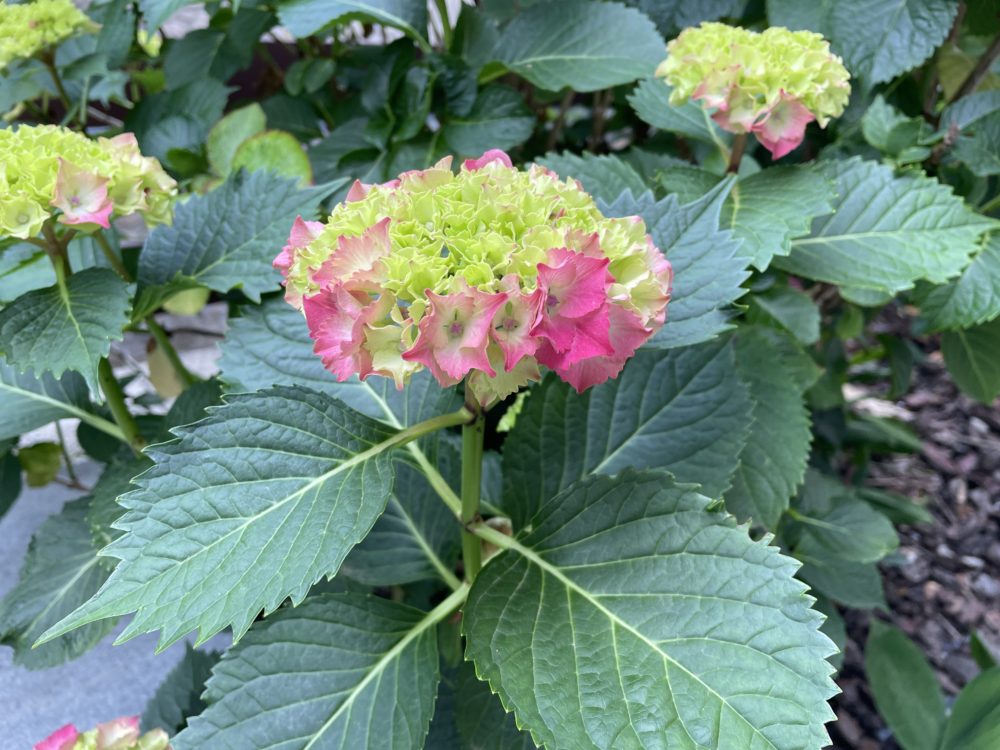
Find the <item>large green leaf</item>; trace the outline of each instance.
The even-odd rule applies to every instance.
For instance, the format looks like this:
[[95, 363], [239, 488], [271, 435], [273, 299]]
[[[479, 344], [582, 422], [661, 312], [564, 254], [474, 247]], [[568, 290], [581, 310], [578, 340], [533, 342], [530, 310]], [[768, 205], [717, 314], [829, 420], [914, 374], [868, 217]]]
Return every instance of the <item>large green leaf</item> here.
[[805, 537], [796, 548], [794, 555], [804, 563], [797, 575], [819, 593], [849, 607], [861, 609], [887, 609], [881, 575], [875, 563], [858, 563], [830, 554], [811, 537]]
[[114, 427], [97, 418], [90, 412], [88, 390], [84, 379], [77, 372], [68, 371], [58, 380], [47, 373], [36, 379], [31, 373], [21, 374], [0, 359], [0, 409], [4, 418], [0, 421], [0, 439], [12, 438], [58, 419], [67, 418], [79, 418], [85, 421], [96, 422], [113, 430]]
[[616, 156], [610, 155], [596, 155], [589, 153], [578, 155], [567, 152], [560, 154], [550, 152], [536, 162], [555, 172], [563, 179], [573, 178], [579, 180], [586, 191], [598, 199], [608, 203], [612, 202], [627, 189], [635, 195], [640, 195], [649, 189], [642, 178], [631, 165]]
[[904, 750], [937, 750], [943, 730], [945, 717], [944, 699], [933, 670], [920, 649], [902, 631], [873, 619], [865, 649], [865, 668], [876, 705]]
[[921, 304], [922, 322], [928, 331], [952, 330], [971, 327], [992, 320], [1000, 315], [1000, 233], [994, 233], [983, 245], [981, 249], [959, 278], [931, 290]]
[[792, 253], [788, 258], [775, 258], [775, 264], [793, 274], [856, 289], [893, 293], [910, 288], [919, 278], [941, 283], [960, 273], [978, 247], [978, 237], [997, 222], [973, 212], [945, 186], [935, 180], [916, 174], [897, 176], [887, 166], [854, 158], [845, 161], [823, 162], [818, 167], [826, 177], [835, 180], [837, 197], [834, 213], [813, 220], [811, 237], [792, 239]]
[[529, 733], [520, 731], [517, 726], [513, 714], [507, 713], [487, 683], [478, 679], [473, 664], [465, 661], [460, 668], [455, 696], [455, 719], [461, 743], [460, 750], [535, 750], [536, 746]]
[[205, 703], [200, 698], [214, 665], [218, 662], [219, 656], [216, 652], [194, 649], [187, 643], [185, 656], [167, 675], [147, 704], [142, 716], [141, 726], [147, 731], [159, 727], [171, 735], [181, 730], [186, 724], [188, 718], [199, 713], [205, 708]]
[[699, 141], [715, 145], [723, 152], [728, 152], [728, 144], [732, 136], [717, 126], [712, 120], [707, 111], [696, 102], [688, 101], [681, 105], [672, 105], [669, 101], [672, 88], [660, 79], [645, 78], [628, 97], [628, 101], [640, 119], [657, 128]]
[[379, 598], [357, 594], [327, 594], [309, 598], [302, 606], [283, 610], [257, 626], [215, 666], [204, 696], [210, 706], [171, 742], [176, 750], [231, 747], [243, 750], [277, 748], [288, 750], [383, 748], [387, 750], [409, 750], [422, 747], [432, 715], [440, 676], [436, 624], [450, 614], [466, 593], [462, 590], [430, 613]]
[[191, 426], [176, 428], [177, 439], [146, 450], [156, 464], [135, 481], [139, 488], [118, 499], [128, 512], [115, 524], [126, 532], [101, 552], [121, 560], [99, 594], [44, 634], [47, 639], [102, 618], [137, 612], [120, 639], [161, 628], [160, 649], [197, 628], [201, 642], [230, 625], [238, 640], [261, 611], [272, 612], [287, 598], [298, 604], [321, 577], [334, 575], [350, 549], [365, 536], [383, 510], [392, 488], [391, 449], [395, 443], [391, 429], [351, 410], [325, 395], [299, 387], [277, 387], [254, 394], [232, 395], [207, 418]]
[[654, 241], [670, 261], [674, 272], [674, 283], [665, 326], [653, 336], [648, 345], [663, 348], [686, 346], [711, 339], [731, 327], [733, 303], [746, 292], [741, 285], [748, 275], [747, 260], [740, 254], [740, 244], [728, 231], [719, 229], [720, 215], [732, 182], [726, 179], [700, 199], [682, 206], [675, 196], [669, 195], [657, 202], [648, 191], [637, 198], [627, 192], [611, 203], [600, 207], [610, 216], [641, 215]]
[[668, 351], [642, 350], [628, 363], [619, 377], [580, 394], [552, 375], [530, 394], [504, 447], [504, 508], [520, 529], [549, 499], [575, 481], [592, 473], [614, 474], [628, 467], [666, 469], [683, 481], [700, 483], [705, 494], [718, 498], [729, 486], [750, 425], [751, 402], [737, 372], [733, 348], [729, 340]]
[[23, 294], [0, 311], [0, 348], [7, 362], [22, 372], [31, 369], [36, 373], [50, 372], [58, 379], [67, 369], [81, 372], [93, 394], [98, 392], [98, 362], [110, 352], [111, 341], [123, 339], [122, 331], [129, 319], [130, 297], [128, 286], [115, 272], [101, 268], [90, 268], [71, 275], [62, 283]]
[[1000, 173], [1000, 90], [977, 92], [962, 98], [942, 112], [940, 132], [953, 140], [952, 155], [967, 166], [977, 176], [988, 176]]
[[540, 88], [555, 91], [568, 87], [584, 93], [627, 83], [651, 74], [664, 55], [664, 41], [651, 21], [642, 13], [616, 2], [598, 2], [594, 0], [567, 0], [557, 3], [541, 3], [520, 11], [501, 31], [493, 52], [494, 59]]
[[478, 156], [491, 148], [510, 149], [522, 143], [531, 137], [536, 123], [535, 117], [518, 92], [508, 87], [496, 85], [485, 88], [478, 93], [470, 111], [464, 115], [449, 117], [441, 129], [441, 135], [450, 149], [461, 156]]
[[695, 3], [684, 0], [624, 0], [627, 4], [639, 8], [654, 21], [659, 29], [669, 39], [687, 27], [696, 26], [704, 21], [711, 21], [726, 16], [738, 17], [743, 11], [743, 0], [701, 0]]
[[60, 513], [46, 520], [32, 538], [17, 584], [0, 602], [0, 643], [14, 649], [14, 662], [30, 669], [42, 669], [52, 667], [79, 656], [94, 646], [113, 629], [114, 619], [93, 623], [33, 649], [32, 645], [44, 631], [90, 598], [107, 579], [108, 573], [97, 561], [97, 555], [85, 517], [88, 500], [80, 499], [66, 505]]
[[790, 286], [775, 286], [763, 292], [751, 295], [748, 299], [749, 306], [748, 319], [752, 322], [768, 322], [791, 333], [801, 345], [810, 345], [819, 340], [821, 317], [819, 307], [810, 296]]
[[765, 270], [775, 255], [787, 256], [791, 250], [791, 239], [809, 234], [812, 218], [832, 212], [833, 186], [829, 179], [813, 169], [797, 166], [778, 166], [737, 180], [722, 210], [722, 225], [730, 229], [736, 237], [742, 240], [741, 254], [749, 256], [751, 263], [759, 270]]
[[803, 533], [808, 534], [817, 545], [830, 555], [850, 561], [862, 563], [877, 562], [896, 549], [899, 544], [897, 532], [887, 517], [876, 510], [868, 503], [847, 494], [832, 499], [828, 508], [820, 513], [809, 515], [796, 513], [793, 517], [803, 523]]
[[164, 299], [180, 289], [200, 286], [221, 292], [237, 288], [253, 300], [259, 301], [261, 293], [278, 290], [280, 277], [272, 268], [272, 261], [286, 240], [289, 229], [297, 215], [312, 216], [321, 200], [339, 187], [343, 181], [300, 190], [295, 181], [264, 171], [239, 173], [205, 196], [196, 196], [178, 207], [172, 225], [157, 227], [147, 239], [140, 258], [138, 274], [140, 289], [136, 318], [156, 309]]
[[427, 5], [423, 0], [282, 0], [278, 6], [278, 15], [280, 23], [298, 38], [312, 35], [335, 23], [341, 24], [355, 20], [360, 20], [400, 29], [429, 50], [426, 39], [428, 22]]
[[138, 0], [138, 4], [146, 23], [147, 27], [151, 33], [157, 29], [174, 13], [181, 8], [192, 3], [196, 0]]
[[591, 477], [555, 497], [532, 520], [531, 529], [514, 540], [500, 539], [508, 549], [489, 561], [475, 581], [463, 616], [468, 658], [538, 743], [553, 749], [650, 748], [765, 748], [818, 750], [829, 742], [823, 723], [834, 717], [826, 702], [836, 691], [826, 657], [836, 649], [819, 630], [822, 620], [793, 576], [797, 563], [763, 541], [756, 542], [710, 500], [660, 472], [635, 473], [630, 470], [616, 477]]
[[781, 351], [771, 340], [767, 332], [748, 328], [740, 331], [736, 339], [736, 357], [739, 374], [747, 385], [753, 402], [752, 423], [748, 437], [739, 457], [739, 464], [725, 497], [727, 509], [741, 520], [749, 519], [770, 529], [775, 527], [804, 475], [811, 445], [810, 419], [801, 388], [786, 370], [775, 365], [781, 360]]
[[969, 683], [959, 694], [953, 706], [951, 715], [946, 726], [940, 750], [992, 750], [1000, 745], [1000, 671], [1000, 667], [993, 667], [982, 672]]
[[985, 403], [991, 403], [1000, 393], [1000, 317], [990, 322], [964, 330], [945, 332], [941, 338], [941, 349], [948, 369], [958, 386], [968, 394]]

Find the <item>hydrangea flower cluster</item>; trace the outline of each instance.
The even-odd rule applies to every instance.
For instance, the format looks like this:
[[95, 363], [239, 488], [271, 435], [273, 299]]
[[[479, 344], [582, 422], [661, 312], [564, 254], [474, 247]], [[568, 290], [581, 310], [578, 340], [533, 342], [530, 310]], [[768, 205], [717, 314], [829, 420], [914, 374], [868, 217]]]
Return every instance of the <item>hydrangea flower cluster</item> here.
[[9, 4], [0, 0], [0, 72], [15, 59], [30, 57], [53, 46], [76, 33], [94, 33], [101, 27], [92, 21], [69, 0], [37, 0], [22, 4]]
[[640, 217], [606, 219], [576, 180], [561, 181], [555, 173], [534, 164], [526, 172], [515, 168], [504, 151], [492, 150], [453, 173], [450, 156], [427, 170], [407, 172], [382, 185], [353, 184], [346, 201], [336, 207], [326, 224], [297, 220], [275, 266], [285, 275], [286, 299], [304, 312], [317, 353], [339, 380], [376, 374], [394, 378], [399, 389], [414, 372], [426, 367], [444, 387], [465, 380], [482, 405], [487, 406], [540, 376], [539, 364], [549, 368], [580, 391], [618, 375], [627, 360], [664, 322], [673, 277], [670, 264], [650, 238]]
[[83, 232], [109, 227], [111, 215], [141, 214], [149, 225], [169, 222], [177, 185], [155, 158], [143, 156], [133, 133], [124, 133], [113, 138], [90, 139], [81, 134], [55, 126], [22, 126], [15, 130], [0, 130], [0, 235], [25, 239], [38, 235], [45, 221], [58, 213], [58, 221]]
[[687, 29], [667, 45], [668, 55], [655, 72], [674, 88], [669, 101], [676, 105], [693, 99], [714, 110], [713, 120], [724, 129], [736, 133], [753, 133], [759, 142], [777, 158], [783, 157], [802, 142], [806, 125], [815, 119], [821, 127], [843, 112], [850, 95], [849, 74], [838, 56], [831, 53], [828, 42], [820, 35], [809, 31], [791, 31], [783, 27], [771, 27], [760, 33], [715, 22], [706, 22], [697, 27]]
[[170, 750], [169, 738], [163, 730], [157, 728], [140, 736], [139, 719], [136, 715], [117, 719], [101, 724], [89, 731], [80, 733], [73, 724], [68, 724], [57, 730], [44, 740], [34, 745], [34, 750]]

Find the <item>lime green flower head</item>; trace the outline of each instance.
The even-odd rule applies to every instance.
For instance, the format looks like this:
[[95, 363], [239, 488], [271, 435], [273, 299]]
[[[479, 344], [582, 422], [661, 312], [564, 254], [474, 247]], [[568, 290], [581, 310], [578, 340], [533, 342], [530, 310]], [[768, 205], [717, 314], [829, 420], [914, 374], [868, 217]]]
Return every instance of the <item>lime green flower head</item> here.
[[79, 33], [94, 33], [100, 28], [69, 0], [36, 0], [28, 3], [12, 5], [0, 0], [0, 72], [15, 59], [29, 57], [55, 46], [69, 37]]
[[821, 35], [807, 31], [791, 31], [783, 27], [771, 27], [760, 33], [715, 22], [687, 29], [667, 45], [668, 56], [657, 69], [656, 74], [672, 86], [671, 103], [677, 105], [693, 99], [714, 110], [713, 118], [720, 127], [735, 133], [753, 133], [776, 159], [784, 155], [801, 143], [806, 125], [815, 119], [821, 127], [843, 112], [850, 95], [849, 73]]
[[14, 130], [0, 130], [0, 235], [24, 239], [38, 235], [45, 221], [57, 215], [59, 222], [84, 232], [110, 226], [110, 217], [140, 213], [149, 225], [170, 222], [172, 202], [177, 192], [176, 182], [164, 172], [157, 159], [141, 155], [134, 134], [125, 133], [115, 137], [91, 139], [81, 134], [55, 126], [22, 126]]
[[449, 157], [428, 170], [408, 172], [388, 183], [373, 186], [356, 183], [325, 224], [298, 220], [274, 265], [285, 275], [286, 299], [304, 312], [317, 353], [338, 379], [376, 374], [393, 377], [399, 388], [415, 371], [427, 368], [444, 387], [465, 379], [484, 406], [540, 377], [539, 365], [547, 367], [581, 391], [618, 374], [637, 348], [664, 324], [672, 277], [670, 264], [652, 242], [640, 217], [606, 218], [576, 180], [564, 180], [545, 168], [516, 169], [503, 151], [492, 150], [453, 173]]

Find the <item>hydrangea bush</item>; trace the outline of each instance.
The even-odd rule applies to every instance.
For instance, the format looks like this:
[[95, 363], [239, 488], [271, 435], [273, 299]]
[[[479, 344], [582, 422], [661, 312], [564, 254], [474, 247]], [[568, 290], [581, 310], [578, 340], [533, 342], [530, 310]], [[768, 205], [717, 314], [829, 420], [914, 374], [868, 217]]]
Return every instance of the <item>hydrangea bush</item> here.
[[[83, 11], [44, 0], [0, 7], [0, 24], [30, 19], [0, 42], [0, 514], [22, 512], [21, 484], [65, 483], [82, 493], [33, 533], [17, 584], [0, 599], [0, 638], [18, 668], [49, 669], [81, 655], [123, 623], [118, 642], [159, 630], [158, 650], [188, 639], [142, 714], [80, 732], [61, 715], [23, 740], [45, 750], [318, 748], [722, 748], [818, 749], [843, 739], [830, 706], [846, 640], [843, 610], [889, 612], [877, 564], [898, 547], [896, 524], [929, 522], [923, 506], [864, 484], [872, 454], [917, 445], [908, 428], [848, 400], [844, 386], [875, 382], [890, 399], [904, 393], [919, 356], [938, 348], [961, 388], [985, 402], [1000, 393], [1000, 349], [994, 95], [982, 13], [930, 0], [909, 0], [910, 13], [880, 14], [851, 0], [806, 12], [788, 2], [751, 3], [733, 19], [693, 5], [587, 0], [524, 4], [327, 3], [209, 4], [210, 24], [180, 37], [159, 30], [177, 4], [96, 0]], [[997, 670], [988, 666], [949, 707], [913, 708], [906, 695], [932, 695], [905, 639], [875, 624], [866, 652], [871, 689], [901, 747], [918, 735], [939, 750], [965, 750], [991, 738], [975, 707], [991, 705]], [[219, 358], [191, 357], [180, 343], [220, 316]], [[220, 657], [205, 642], [222, 632], [233, 642]], [[277, 25], [298, 44], [275, 43]]]

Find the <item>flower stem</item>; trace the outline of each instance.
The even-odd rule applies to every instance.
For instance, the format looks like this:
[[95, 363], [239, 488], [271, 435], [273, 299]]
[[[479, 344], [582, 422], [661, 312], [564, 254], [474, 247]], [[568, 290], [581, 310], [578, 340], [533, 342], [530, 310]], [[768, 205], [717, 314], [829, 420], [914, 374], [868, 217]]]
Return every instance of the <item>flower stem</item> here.
[[41, 61], [48, 71], [56, 88], [59, 98], [67, 113], [72, 109], [72, 103], [65, 89], [57, 70], [52, 52], [48, 51], [41, 55]]
[[727, 169], [727, 173], [737, 174], [744, 152], [747, 140], [747, 133], [739, 133], [734, 136]]
[[482, 475], [483, 450], [485, 427], [485, 416], [482, 410], [470, 396], [467, 385], [466, 409], [474, 410], [474, 420], [463, 425], [462, 435], [463, 441], [462, 454], [461, 508], [463, 564], [466, 580], [471, 582], [478, 573], [482, 562], [482, 547], [480, 539], [466, 528], [480, 520], [479, 510]]
[[141, 435], [137, 425], [125, 401], [125, 395], [120, 385], [114, 375], [107, 357], [100, 359], [98, 370], [98, 378], [114, 420], [121, 430], [127, 442], [137, 454], [145, 444], [145, 440]]
[[131, 275], [118, 255], [111, 246], [103, 232], [99, 231], [92, 234], [112, 268], [124, 280], [128, 282], [133, 281]]
[[443, 51], [448, 52], [451, 48], [453, 37], [453, 29], [449, 21], [448, 9], [447, 4], [447, 0], [436, 0], [436, 5], [441, 18]]
[[183, 363], [176, 349], [173, 345], [166, 331], [154, 319], [151, 314], [144, 319], [150, 333], [155, 340], [157, 345], [163, 352], [185, 389], [200, 381], [198, 377], [189, 371]]

